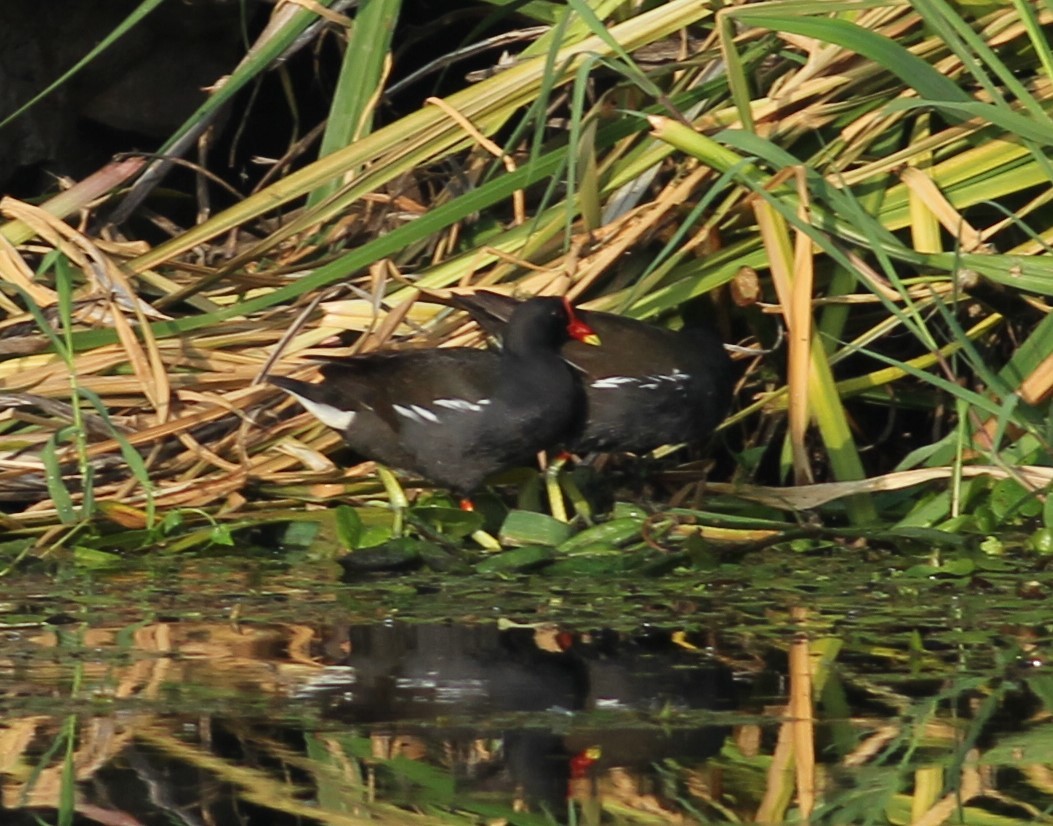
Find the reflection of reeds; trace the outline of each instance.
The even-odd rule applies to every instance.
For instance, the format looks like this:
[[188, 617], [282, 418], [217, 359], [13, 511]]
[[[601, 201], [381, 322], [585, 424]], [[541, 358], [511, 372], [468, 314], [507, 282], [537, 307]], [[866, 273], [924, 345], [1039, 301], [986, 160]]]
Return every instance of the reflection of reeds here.
[[[0, 771], [5, 777], [2, 788], [4, 806], [11, 809], [42, 807], [59, 809], [71, 793], [71, 784], [89, 780], [128, 746], [134, 738], [136, 725], [100, 715], [84, 721], [73, 716], [60, 721], [52, 717], [36, 717], [18, 721], [14, 727], [17, 731], [12, 739], [0, 732]], [[35, 765], [29, 753], [31, 747], [50, 740], [50, 747], [45, 753], [45, 762]], [[47, 765], [50, 755], [58, 758], [58, 765]], [[86, 808], [81, 799], [75, 803], [78, 810]], [[60, 749], [68, 749], [69, 764], [62, 753]]]
[[[317, 630], [309, 626], [181, 622], [152, 624], [136, 627], [130, 636], [124, 628], [89, 628], [82, 632], [78, 642], [87, 650], [112, 651], [132, 658], [130, 665], [116, 665], [108, 658], [84, 661], [81, 666], [85, 694], [104, 691], [108, 697], [158, 699], [162, 686], [210, 688], [230, 695], [255, 694], [261, 698], [286, 696], [307, 675], [315, 673], [320, 666], [311, 658], [310, 649], [317, 636]], [[46, 649], [64, 644], [61, 635], [48, 631], [30, 638], [31, 642]], [[56, 677], [64, 677], [69, 670], [54, 662], [49, 668]], [[37, 672], [38, 678], [47, 676], [47, 665]]]
[[822, 676], [812, 673], [819, 665], [818, 657], [812, 653], [807, 632], [807, 612], [802, 608], [794, 608], [790, 615], [797, 626], [797, 634], [789, 648], [789, 702], [785, 710], [787, 719], [779, 726], [779, 734], [768, 775], [767, 789], [755, 816], [758, 823], [778, 823], [784, 821], [786, 812], [795, 794], [799, 815], [806, 823], [814, 807], [817, 787], [814, 745], [815, 740], [813, 698], [814, 685], [822, 682]]
[[[0, 730], [0, 773], [5, 807], [59, 808], [67, 799], [79, 813], [109, 823], [117, 814], [96, 805], [78, 788], [110, 764], [141, 763], [143, 753], [195, 768], [216, 788], [228, 788], [237, 800], [332, 824], [475, 822], [480, 813], [531, 809], [527, 800], [508, 782], [482, 792], [461, 786], [465, 778], [492, 778], [503, 760], [500, 732], [479, 736], [459, 725], [457, 735], [395, 720], [376, 730], [319, 723], [309, 707], [297, 708], [296, 692], [319, 670], [310, 655], [319, 649], [342, 650], [348, 628], [325, 632], [306, 626], [158, 623], [126, 632], [113, 628], [87, 630], [76, 640], [91, 657], [79, 657], [73, 677], [56, 665], [32, 671], [65, 708], [84, 705], [84, 714], [9, 718]], [[618, 817], [627, 823], [802, 822], [810, 809], [812, 822], [858, 822], [857, 812], [885, 812], [892, 821], [935, 825], [992, 806], [1021, 811], [1043, 823], [1040, 807], [1012, 787], [1000, 788], [993, 766], [1013, 766], [1032, 795], [1050, 795], [1049, 773], [1042, 762], [1020, 764], [1021, 757], [1046, 754], [1047, 711], [1030, 728], [989, 749], [973, 745], [1005, 698], [997, 691], [968, 694], [984, 684], [966, 676], [958, 688], [949, 675], [942, 697], [974, 697], [971, 716], [948, 717], [932, 699], [916, 701], [871, 681], [831, 667], [844, 643], [824, 630], [822, 623], [797, 610], [789, 646], [789, 704], [767, 708], [755, 721], [736, 726], [721, 755], [703, 763], [664, 761], [652, 772], [600, 762], [568, 787], [568, 802], [582, 818]], [[831, 683], [844, 679], [893, 710], [894, 718], [852, 716], [815, 703]], [[831, 727], [841, 727], [855, 742], [834, 762], [827, 755], [808, 761], [817, 739], [828, 741]], [[218, 702], [231, 709], [229, 715], [179, 709], [180, 691], [196, 704]], [[597, 731], [568, 720], [567, 746], [577, 749]], [[70, 641], [45, 632], [32, 640], [43, 650], [70, 650]], [[654, 721], [655, 728], [676, 724], [675, 716]], [[122, 711], [103, 714], [107, 699]], [[150, 781], [156, 785], [166, 772], [154, 770]], [[282, 719], [267, 719], [278, 708]]]

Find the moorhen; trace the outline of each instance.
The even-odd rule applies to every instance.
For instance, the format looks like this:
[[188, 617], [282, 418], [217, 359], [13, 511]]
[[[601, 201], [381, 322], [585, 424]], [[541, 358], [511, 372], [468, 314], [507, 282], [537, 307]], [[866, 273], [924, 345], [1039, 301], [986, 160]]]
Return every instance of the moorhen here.
[[534, 298], [516, 306], [508, 319], [502, 352], [465, 348], [438, 348], [370, 354], [321, 364], [321, 383], [309, 383], [285, 377], [270, 377], [270, 381], [297, 398], [320, 421], [341, 432], [349, 446], [364, 457], [419, 475], [464, 496], [481, 485], [487, 477], [510, 466], [529, 461], [538, 452], [562, 444], [582, 413], [583, 393], [580, 379], [559, 354], [559, 347], [572, 338], [585, 343], [599, 343], [593, 331], [579, 319], [564, 298]]
[[[586, 416], [568, 444], [574, 452], [603, 451], [647, 452], [663, 445], [705, 441], [725, 416], [731, 403], [734, 380], [732, 363], [719, 336], [709, 324], [691, 319], [679, 332], [610, 313], [578, 309], [576, 315], [598, 335], [602, 345], [584, 348], [572, 340], [564, 344], [561, 351], [565, 359], [582, 372], [586, 401]], [[469, 313], [486, 331], [500, 339], [508, 336], [506, 324], [520, 303], [516, 298], [482, 289], [471, 294], [451, 294], [444, 301]]]

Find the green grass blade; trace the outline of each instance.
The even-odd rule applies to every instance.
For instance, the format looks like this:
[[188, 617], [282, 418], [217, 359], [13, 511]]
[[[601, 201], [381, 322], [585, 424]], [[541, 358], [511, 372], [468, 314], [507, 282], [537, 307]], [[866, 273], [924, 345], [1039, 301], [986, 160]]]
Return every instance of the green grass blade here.
[[[470, 144], [461, 127], [436, 107], [425, 107], [314, 163], [167, 242], [161, 244], [129, 264], [136, 271], [152, 268], [226, 231], [304, 195], [327, 182], [361, 166], [371, 165], [368, 189], [353, 181], [354, 197], [330, 201], [330, 215], [338, 214], [354, 200], [420, 165], [435, 163]], [[604, 54], [610, 50], [597, 36], [563, 47], [554, 63], [555, 73], [546, 72], [546, 60], [524, 60], [501, 73], [446, 98], [448, 105], [472, 121], [484, 134], [491, 134], [506, 124], [511, 116], [534, 100], [544, 84], [563, 83], [572, 78], [577, 67], [597, 53]], [[671, 0], [610, 30], [627, 51], [673, 32], [711, 13], [695, 0]], [[273, 235], [265, 246], [255, 248], [248, 253], [254, 259], [291, 234], [316, 224], [326, 216], [307, 214], [302, 223], [294, 222]], [[238, 266], [246, 262], [237, 258], [230, 266]]]
[[744, 8], [735, 15], [738, 20], [779, 32], [786, 32], [835, 44], [868, 58], [928, 99], [951, 102], [969, 102], [973, 99], [953, 80], [943, 75], [931, 65], [894, 40], [845, 20], [834, 18], [802, 16], [771, 15], [769, 5], [762, 7]]
[[[199, 108], [195, 110], [162, 146], [161, 153], [167, 152], [200, 122], [210, 117], [212, 112], [228, 103], [238, 92], [272, 66], [275, 60], [291, 47], [308, 26], [317, 21], [318, 16], [315, 12], [305, 8], [301, 8], [291, 13], [284, 9], [275, 12], [286, 16], [272, 21], [271, 26], [256, 46]], [[334, 0], [316, 0], [322, 7], [329, 7]]]
[[920, 100], [898, 100], [890, 102], [886, 107], [887, 112], [932, 108], [951, 120], [979, 119], [995, 125], [1008, 134], [1032, 141], [1047, 147], [1053, 144], [1053, 123], [1044, 118], [1039, 120], [1013, 111], [1005, 107], [976, 101], [938, 101], [924, 99]]
[[115, 29], [98, 43], [81, 59], [48, 86], [16, 110], [0, 121], [0, 129], [2, 129], [36, 104], [59, 88], [92, 62], [156, 8], [162, 4], [165, 0], [143, 0]]
[[495, 0], [484, 0], [489, 4], [503, 9], [508, 8], [513, 9], [515, 13], [542, 23], [554, 24], [565, 10], [563, 3], [549, 2], [542, 0]]
[[[948, 44], [961, 61], [963, 65], [982, 87], [998, 108], [1008, 109], [1008, 103], [1002, 89], [1026, 108], [1033, 119], [1050, 123], [1049, 115], [1028, 89], [998, 55], [960, 14], [953, 6], [943, 0], [915, 0], [911, 5], [937, 32], [941, 40]], [[993, 73], [997, 78], [997, 82], [990, 77]]]
[[[347, 146], [372, 130], [373, 113], [381, 97], [382, 81], [392, 58], [390, 52], [391, 41], [401, 8], [401, 0], [365, 0], [359, 6], [346, 48], [319, 154], [321, 158], [340, 148]], [[338, 185], [337, 181], [330, 181], [317, 188], [308, 198], [308, 205], [312, 206], [334, 192]]]
[[156, 517], [156, 510], [154, 494], [154, 486], [148, 469], [140, 453], [129, 441], [124, 434], [113, 425], [109, 411], [98, 394], [84, 387], [78, 387], [78, 394], [89, 402], [109, 428], [111, 437], [117, 442], [122, 457], [143, 491], [145, 498], [147, 526], [153, 527]]
[[61, 462], [58, 456], [59, 433], [54, 433], [49, 438], [42, 451], [41, 456], [44, 465], [48, 492], [60, 520], [64, 524], [74, 524], [78, 519], [71, 495], [63, 480]]

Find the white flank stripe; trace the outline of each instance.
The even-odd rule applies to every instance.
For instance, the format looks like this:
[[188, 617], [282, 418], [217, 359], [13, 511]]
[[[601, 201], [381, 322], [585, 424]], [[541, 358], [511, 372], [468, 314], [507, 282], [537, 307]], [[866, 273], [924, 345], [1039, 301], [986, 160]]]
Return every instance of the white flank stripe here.
[[420, 405], [411, 405], [407, 406], [399, 405], [393, 405], [394, 411], [399, 415], [418, 423], [440, 423], [439, 416], [434, 412]]
[[441, 399], [435, 400], [434, 405], [452, 410], [466, 412], [480, 412], [485, 404], [489, 404], [490, 399], [485, 399], [481, 400], [477, 403], [464, 399], [455, 398]]
[[635, 383], [639, 381], [639, 378], [628, 376], [612, 376], [594, 381], [590, 386], [596, 389], [614, 389], [624, 384]]
[[422, 419], [416, 411], [410, 407], [399, 405], [392, 405], [393, 409], [398, 415], [416, 422], [421, 423]]
[[671, 374], [652, 375], [643, 377], [633, 376], [611, 376], [599, 379], [591, 383], [592, 389], [615, 389], [623, 385], [632, 384], [639, 384], [639, 389], [650, 390], [658, 389], [659, 384], [663, 382], [671, 382], [677, 384], [682, 384], [690, 377], [678, 368], [674, 368]]
[[424, 420], [439, 424], [440, 420], [437, 414], [423, 406], [416, 405], [412, 405], [412, 409]]
[[688, 379], [687, 374], [675, 368], [672, 374], [654, 376], [648, 377], [660, 382], [665, 381], [680, 383]]

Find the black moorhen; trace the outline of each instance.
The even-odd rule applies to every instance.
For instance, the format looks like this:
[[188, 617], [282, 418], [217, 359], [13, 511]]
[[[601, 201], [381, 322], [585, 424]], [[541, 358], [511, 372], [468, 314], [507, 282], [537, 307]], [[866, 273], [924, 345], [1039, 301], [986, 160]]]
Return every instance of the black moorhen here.
[[539, 451], [561, 444], [582, 414], [583, 393], [580, 379], [559, 355], [559, 347], [572, 338], [587, 343], [599, 343], [593, 331], [580, 321], [564, 298], [535, 298], [517, 305], [508, 320], [502, 352], [465, 348], [438, 348], [372, 354], [322, 363], [320, 383], [309, 383], [284, 377], [270, 377], [270, 381], [297, 398], [318, 420], [339, 431], [356, 452], [379, 463], [414, 472], [463, 496], [481, 485], [487, 477], [503, 469], [529, 460]]
[[[574, 451], [620, 451], [643, 453], [663, 445], [704, 441], [725, 417], [731, 402], [734, 380], [733, 365], [718, 334], [707, 324], [693, 319], [677, 332], [611, 313], [577, 310], [578, 318], [596, 332], [602, 343], [597, 347], [582, 347], [572, 340], [564, 344], [561, 351], [565, 359], [582, 372], [586, 399], [586, 417], [569, 444]], [[489, 291], [477, 291], [471, 294], [452, 294], [444, 301], [469, 313], [491, 336], [507, 338], [506, 323], [520, 302], [513, 297]]]

